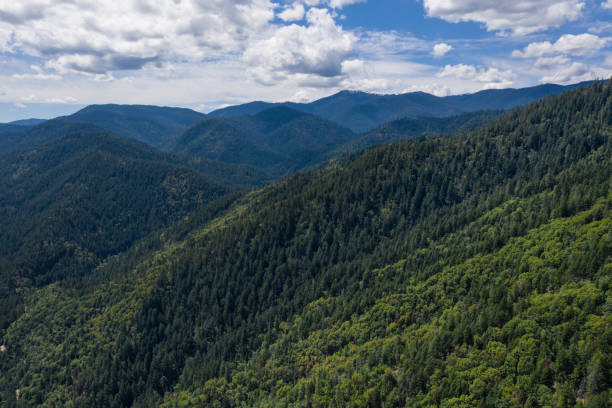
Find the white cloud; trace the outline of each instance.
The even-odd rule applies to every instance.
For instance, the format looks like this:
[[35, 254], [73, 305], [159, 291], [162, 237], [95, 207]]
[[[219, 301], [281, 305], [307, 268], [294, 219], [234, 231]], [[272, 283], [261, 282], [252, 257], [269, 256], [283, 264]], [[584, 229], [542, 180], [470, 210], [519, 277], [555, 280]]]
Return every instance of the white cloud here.
[[73, 104], [77, 102], [77, 99], [70, 96], [66, 97], [60, 98], [62, 97], [47, 98], [45, 99], [45, 103], [64, 104]]
[[478, 68], [472, 65], [460, 64], [455, 65], [446, 65], [436, 76], [440, 78], [453, 77], [464, 80], [474, 81], [485, 84], [485, 88], [502, 88], [511, 86], [514, 75], [511, 70], [501, 71], [496, 68], [486, 68], [482, 67]]
[[526, 58], [538, 57], [555, 54], [563, 54], [577, 56], [582, 56], [595, 53], [606, 46], [610, 42], [610, 38], [601, 38], [592, 34], [585, 33], [578, 35], [566, 34], [560, 37], [554, 44], [547, 41], [543, 42], [536, 42], [528, 44], [523, 51], [515, 50], [512, 54], [513, 57]]
[[340, 9], [347, 6], [358, 3], [363, 3], [368, 0], [303, 0], [304, 3], [309, 6], [328, 6], [335, 9]]
[[109, 3], [92, 0], [22, 0], [0, 2], [0, 50], [15, 50], [50, 61], [48, 66], [62, 72], [82, 72], [97, 74], [120, 70], [137, 70], [150, 63], [162, 63], [169, 60], [197, 61], [244, 49], [249, 39], [267, 29], [274, 16], [274, 4], [269, 0], [181, 0], [158, 0], [152, 5], [150, 1], [140, 0], [127, 0]]
[[443, 56], [451, 50], [452, 50], [452, 46], [449, 45], [445, 43], [439, 43], [434, 45], [433, 49], [433, 53], [434, 57], [441, 57]]
[[582, 63], [575, 62], [570, 66], [560, 70], [551, 75], [543, 77], [541, 80], [542, 83], [554, 83], [565, 84], [574, 83], [591, 79], [597, 75], [589, 69], [589, 67]]
[[363, 73], [365, 68], [365, 64], [363, 60], [357, 59], [347, 60], [342, 63], [342, 72], [348, 75], [358, 75]]
[[541, 57], [535, 62], [534, 66], [539, 69], [550, 70], [562, 66], [566, 66], [570, 61], [568, 57], [562, 56], [557, 56], [555, 57]]
[[56, 74], [50, 74], [43, 71], [43, 69], [36, 65], [31, 65], [30, 67], [35, 73], [17, 74], [13, 74], [12, 77], [16, 79], [21, 79], [30, 80], [28, 79], [37, 80], [41, 80], [45, 81], [50, 80], [60, 80], [62, 77]]
[[19, 109], [23, 109], [27, 108], [27, 105], [24, 104], [20, 102], [18, 102], [13, 104], [14, 107]]
[[356, 48], [360, 55], [366, 56], [371, 59], [376, 59], [387, 58], [413, 51], [429, 52], [431, 49], [431, 44], [423, 40], [417, 38], [410, 34], [406, 34], [395, 31], [367, 31], [359, 33]]
[[608, 1], [604, 2], [601, 4], [602, 8], [607, 9], [612, 9], [612, 0], [606, 0]]
[[278, 13], [278, 17], [282, 20], [286, 22], [295, 21], [299, 21], [303, 19], [305, 15], [305, 9], [302, 3], [296, 3], [291, 6], [286, 7], [282, 12]]
[[568, 21], [574, 21], [582, 15], [582, 10], [585, 5], [584, 1], [578, 0], [518, 0], [510, 1], [488, 0], [422, 0], [428, 16], [440, 18], [453, 23], [471, 21], [483, 23], [489, 31], [510, 31], [518, 35], [523, 35], [553, 27], [558, 27]]
[[330, 7], [335, 8], [342, 8], [345, 6], [354, 4], [358, 3], [362, 3], [366, 1], [367, 0], [330, 0], [329, 3]]
[[253, 43], [244, 53], [243, 60], [251, 67], [250, 72], [259, 83], [270, 85], [294, 77], [311, 86], [328, 86], [338, 80], [342, 73], [342, 66], [343, 62], [352, 58], [354, 54], [353, 48], [356, 40], [355, 36], [343, 31], [341, 27], [337, 25], [327, 9], [311, 8], [306, 15], [307, 26], [303, 26], [294, 24], [278, 28], [271, 37]]

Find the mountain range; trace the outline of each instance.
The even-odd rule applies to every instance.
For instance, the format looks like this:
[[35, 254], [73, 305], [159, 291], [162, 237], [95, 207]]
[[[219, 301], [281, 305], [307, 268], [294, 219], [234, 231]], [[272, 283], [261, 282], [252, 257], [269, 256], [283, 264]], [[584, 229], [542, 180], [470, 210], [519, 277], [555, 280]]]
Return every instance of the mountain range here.
[[240, 115], [253, 115], [274, 106], [286, 106], [300, 111], [317, 115], [336, 122], [356, 132], [365, 132], [390, 121], [407, 117], [412, 118], [423, 116], [443, 117], [482, 110], [505, 110], [532, 102], [547, 96], [556, 95], [579, 86], [588, 85], [589, 81], [566, 86], [548, 84], [518, 89], [498, 89], [486, 90], [471, 94], [440, 97], [421, 92], [416, 92], [394, 95], [379, 95], [353, 91], [343, 91], [331, 96], [308, 103], [277, 103], [255, 102], [219, 109], [209, 113], [209, 117], [228, 117]]
[[[610, 316], [612, 293], [612, 84], [608, 81], [585, 85], [509, 110], [448, 111], [437, 116], [403, 116], [360, 134], [326, 117], [289, 106], [269, 106], [257, 112], [185, 121], [157, 139], [166, 152], [136, 140], [135, 129], [147, 129], [139, 120], [109, 120], [117, 126], [113, 132], [104, 126], [105, 114], [83, 123], [63, 118], [0, 134], [5, 151], [0, 160], [0, 406], [210, 407], [494, 407], [607, 407], [612, 399], [612, 320]], [[158, 108], [155, 123], [166, 123], [165, 108]], [[363, 93], [355, 97], [384, 109]]]
[[[35, 147], [66, 133], [70, 127], [77, 128], [86, 124], [93, 124], [121, 137], [138, 140], [156, 148], [183, 155], [206, 163], [210, 169], [222, 167], [234, 174], [253, 174], [246, 183], [238, 183], [242, 187], [259, 186], [266, 182], [294, 172], [312, 168], [342, 154], [404, 138], [456, 130], [470, 123], [476, 125], [494, 117], [492, 112], [480, 112], [484, 109], [500, 111], [586, 84], [582, 83], [568, 86], [545, 85], [529, 88], [480, 91], [474, 94], [451, 96], [442, 98], [418, 92], [399, 95], [380, 95], [346, 91], [306, 104], [287, 103], [279, 104], [257, 102], [217, 110], [207, 115], [187, 109], [136, 105], [91, 105], [70, 116], [62, 117], [47, 123], [36, 120], [0, 125], [0, 152], [7, 152]], [[224, 163], [243, 166], [240, 171], [234, 167], [230, 170]], [[472, 111], [474, 115], [461, 115]], [[395, 118], [394, 124], [387, 124]]]

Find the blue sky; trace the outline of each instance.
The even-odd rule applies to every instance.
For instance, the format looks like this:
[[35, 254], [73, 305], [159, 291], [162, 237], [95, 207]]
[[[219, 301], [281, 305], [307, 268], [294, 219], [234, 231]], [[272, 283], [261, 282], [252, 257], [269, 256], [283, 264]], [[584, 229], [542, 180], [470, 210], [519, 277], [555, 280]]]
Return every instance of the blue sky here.
[[546, 83], [568, 84], [612, 75], [612, 0], [403, 0], [124, 0], [118, 3], [89, 0], [0, 0], [0, 123], [30, 117], [52, 117], [72, 112], [83, 106], [96, 103], [150, 104], [187, 107], [206, 112], [222, 106], [256, 100], [281, 101], [309, 101], [346, 89], [380, 93], [423, 91], [442, 96], [492, 88], [523, 87]]

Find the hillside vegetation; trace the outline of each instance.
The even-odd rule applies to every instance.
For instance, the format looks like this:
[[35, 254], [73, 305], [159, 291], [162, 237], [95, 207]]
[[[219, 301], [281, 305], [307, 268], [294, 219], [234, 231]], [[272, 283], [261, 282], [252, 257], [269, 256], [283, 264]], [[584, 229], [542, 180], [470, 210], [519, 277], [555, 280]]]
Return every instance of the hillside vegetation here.
[[354, 139], [356, 135], [351, 131], [337, 124], [322, 118], [281, 106], [269, 109], [252, 116], [242, 116], [230, 118], [217, 118], [207, 119], [194, 125], [175, 139], [169, 146], [170, 151], [187, 155], [226, 162], [244, 164], [254, 166], [277, 177], [284, 175], [289, 171], [296, 172], [295, 163], [298, 157], [313, 156], [320, 151], [328, 151], [339, 145]]
[[2, 333], [0, 359], [0, 403], [5, 406], [316, 407], [464, 407], [609, 406], [611, 401], [612, 272], [612, 85], [596, 83], [509, 112], [466, 135], [431, 137], [383, 146], [325, 170], [295, 175], [261, 190], [248, 193], [193, 218], [184, 234], [169, 234], [164, 246], [138, 255], [139, 262], [125, 266], [120, 256], [99, 266], [92, 274], [113, 277], [78, 286], [57, 282], [39, 288], [28, 297], [27, 310]]
[[213, 179], [180, 164], [172, 157], [141, 144], [112, 136], [98, 129], [87, 127], [87, 131], [78, 131], [56, 141], [32, 150], [0, 156], [0, 329], [6, 328], [23, 310], [23, 297], [31, 289], [60, 280], [81, 277], [109, 256], [126, 250], [137, 240], [178, 220], [196, 208], [229, 192]]
[[287, 175], [325, 165], [330, 161], [346, 155], [350, 155], [362, 150], [394, 141], [405, 140], [416, 137], [449, 132], [467, 132], [491, 120], [502, 112], [498, 111], [482, 111], [444, 118], [427, 117], [407, 118], [391, 122], [364, 134], [356, 134], [333, 122], [279, 105], [252, 116], [242, 116], [227, 118], [210, 118], [196, 124], [177, 137], [168, 147], [170, 151], [191, 157], [227, 163], [246, 165], [277, 179]]
[[90, 123], [101, 127], [119, 136], [140, 141], [154, 147], [159, 148], [165, 145], [175, 136], [193, 124], [204, 119], [206, 115], [189, 109], [181, 108], [140, 105], [123, 105], [107, 104], [105, 105], [91, 105], [71, 115], [61, 118], [66, 121], [81, 123]]

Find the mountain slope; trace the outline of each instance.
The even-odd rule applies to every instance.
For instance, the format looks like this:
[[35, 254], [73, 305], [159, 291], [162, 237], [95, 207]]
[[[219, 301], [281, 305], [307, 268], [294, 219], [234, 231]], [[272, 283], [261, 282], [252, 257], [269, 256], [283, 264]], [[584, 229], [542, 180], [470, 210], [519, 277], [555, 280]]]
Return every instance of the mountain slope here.
[[283, 106], [279, 106], [261, 112], [253, 116], [242, 116], [227, 118], [210, 118], [196, 124], [177, 137], [168, 148], [171, 152], [226, 162], [251, 165], [277, 176], [285, 174], [293, 163], [296, 156], [307, 155], [320, 150], [330, 149], [355, 137], [351, 131], [325, 119], [312, 115], [303, 113]]
[[52, 142], [72, 133], [91, 134], [97, 134], [105, 132], [102, 128], [89, 124], [75, 123], [57, 119], [46, 121], [38, 125], [29, 127], [9, 125], [11, 127], [4, 131], [0, 130], [0, 154], [10, 152], [27, 150]]
[[237, 115], [253, 115], [275, 106], [287, 106], [297, 110], [321, 116], [338, 123], [356, 132], [368, 131], [387, 122], [406, 117], [428, 116], [441, 117], [457, 115], [461, 113], [483, 110], [505, 110], [526, 104], [547, 96], [552, 96], [589, 83], [581, 83], [567, 86], [548, 84], [533, 87], [518, 89], [486, 90], [471, 94], [442, 97], [438, 97], [421, 92], [417, 92], [395, 95], [378, 95], [361, 92], [345, 91], [308, 103], [273, 103], [257, 102], [224, 108], [209, 113], [209, 117], [227, 117]]
[[154, 147], [161, 147], [168, 143], [172, 138], [193, 124], [204, 119], [206, 115], [189, 109], [179, 108], [138, 105], [121, 105], [110, 104], [106, 105], [91, 105], [79, 111], [72, 115], [61, 118], [66, 121], [95, 124], [119, 136], [140, 141]]
[[88, 126], [87, 132], [69, 133], [66, 137], [32, 150], [2, 156], [0, 162], [0, 257], [1, 283], [0, 292], [1, 328], [5, 327], [22, 308], [14, 306], [30, 288], [42, 286], [61, 279], [77, 277], [87, 273], [107, 257], [127, 249], [137, 240], [176, 221], [197, 207], [227, 192], [212, 179], [182, 165], [173, 157], [156, 151], [139, 143], [121, 139]]
[[392, 121], [384, 124], [335, 149], [335, 151], [342, 151], [349, 152], [380, 145], [396, 141], [400, 141], [419, 136], [455, 132], [466, 133], [473, 130], [482, 125], [491, 121], [496, 117], [501, 115], [502, 111], [478, 111], [443, 118], [429, 117], [407, 118]]
[[8, 123], [12, 125], [24, 126], [28, 127], [29, 126], [35, 126], [45, 122], [47, 120], [45, 119], [29, 118], [31, 119], [26, 119], [18, 120]]
[[605, 406], [610, 397], [610, 305], [612, 141], [612, 85], [599, 83], [510, 112], [464, 138], [437, 138], [387, 146], [368, 152], [346, 165], [311, 174], [301, 174], [238, 199], [226, 213], [193, 229], [185, 240], [170, 243], [122, 275], [84, 290], [50, 284], [32, 295], [26, 313], [3, 334], [0, 361], [0, 385], [3, 405], [154, 406], [164, 402], [169, 406], [553, 406]]

